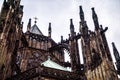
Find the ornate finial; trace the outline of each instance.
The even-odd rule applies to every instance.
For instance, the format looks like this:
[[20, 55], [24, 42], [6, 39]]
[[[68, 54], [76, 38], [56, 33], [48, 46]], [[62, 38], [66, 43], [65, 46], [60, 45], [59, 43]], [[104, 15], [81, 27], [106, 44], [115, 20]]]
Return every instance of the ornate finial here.
[[92, 16], [95, 27], [96, 30], [100, 29], [99, 28], [99, 24], [97, 15], [94, 9], [94, 7], [90, 8], [92, 9]]
[[63, 42], [63, 36], [61, 36], [61, 42]]
[[27, 32], [30, 32], [31, 26], [31, 19], [30, 17], [27, 27]]
[[74, 20], [70, 19], [70, 31], [73, 35], [74, 32], [74, 28], [73, 21]]
[[73, 25], [73, 22], [71, 18], [70, 21], [71, 25]]
[[48, 37], [51, 38], [52, 29], [51, 28], [51, 23], [49, 23], [48, 32]]
[[49, 23], [49, 27], [48, 30], [51, 31], [51, 23]]
[[81, 21], [84, 21], [84, 13], [82, 7], [83, 6], [79, 6], [80, 12], [80, 17]]
[[35, 21], [34, 21], [36, 25], [38, 18], [36, 17], [34, 17]]

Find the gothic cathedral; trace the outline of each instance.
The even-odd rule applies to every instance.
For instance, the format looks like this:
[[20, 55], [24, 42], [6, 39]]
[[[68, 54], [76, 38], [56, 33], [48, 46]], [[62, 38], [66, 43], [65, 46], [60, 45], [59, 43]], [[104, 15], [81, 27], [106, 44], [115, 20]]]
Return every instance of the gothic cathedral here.
[[[22, 20], [23, 14], [23, 6], [19, 4], [21, 0], [4, 0], [1, 10], [0, 15], [0, 80], [119, 80], [118, 75], [120, 75], [120, 56], [118, 51], [114, 43], [112, 43], [114, 56], [116, 60], [116, 64], [114, 65], [109, 48], [105, 34], [108, 28], [109, 27], [102, 27], [99, 23], [97, 15], [94, 8], [92, 8], [92, 14], [93, 22], [95, 27], [94, 31], [89, 30], [88, 26], [85, 20], [84, 12], [81, 5], [79, 8], [80, 12], [79, 14], [80, 16], [80, 25], [79, 23], [80, 28], [79, 32], [75, 32], [73, 21], [74, 20], [70, 19], [70, 32], [69, 36], [65, 41], [61, 35], [61, 40], [58, 44], [51, 38], [52, 30], [51, 23], [49, 23], [48, 28], [48, 34], [46, 37], [37, 26], [37, 22], [36, 20], [33, 26], [31, 23], [31, 19], [29, 19], [26, 32], [23, 32], [23, 24]], [[81, 62], [79, 50], [79, 42], [80, 40], [83, 58], [84, 63], [82, 65]], [[69, 54], [70, 58], [70, 62], [65, 62], [65, 51]], [[71, 70], [66, 69], [69, 67]]]

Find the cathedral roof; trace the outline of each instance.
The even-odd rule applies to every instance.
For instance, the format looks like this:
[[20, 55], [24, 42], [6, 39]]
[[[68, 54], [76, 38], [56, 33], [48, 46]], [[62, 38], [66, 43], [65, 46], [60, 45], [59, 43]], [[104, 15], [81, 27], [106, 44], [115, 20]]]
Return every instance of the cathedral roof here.
[[68, 69], [56, 63], [51, 60], [50, 61], [50, 57], [49, 59], [41, 64], [42, 65], [46, 67], [57, 69], [65, 71], [70, 71]]
[[30, 32], [33, 33], [41, 35], [44, 35], [42, 33], [36, 24], [35, 24], [31, 27]]

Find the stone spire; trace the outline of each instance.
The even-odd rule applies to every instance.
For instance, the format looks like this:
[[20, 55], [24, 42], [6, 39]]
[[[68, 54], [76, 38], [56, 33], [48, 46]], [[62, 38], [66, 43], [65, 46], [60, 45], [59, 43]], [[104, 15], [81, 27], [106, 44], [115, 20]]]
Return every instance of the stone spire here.
[[74, 29], [73, 20], [71, 18], [70, 20], [70, 32], [72, 36], [75, 32], [74, 31]]
[[69, 42], [70, 52], [71, 63], [71, 67], [72, 71], [76, 73], [80, 73], [81, 69], [80, 71], [80, 60], [79, 53], [78, 44], [78, 40], [74, 37], [76, 37], [76, 33], [74, 29], [73, 21], [74, 20], [70, 19], [70, 33], [69, 38], [70, 38]]
[[94, 7], [90, 9], [92, 9], [92, 16], [95, 27], [96, 30], [100, 29], [99, 28], [99, 24], [97, 15], [94, 9]]
[[84, 13], [82, 7], [83, 6], [79, 6], [80, 13], [80, 17], [81, 21], [84, 21]]
[[63, 36], [61, 36], [61, 42], [63, 42]]
[[51, 23], [49, 23], [48, 32], [48, 37], [52, 38], [51, 37], [51, 33], [52, 31], [51, 27]]
[[31, 26], [31, 20], [30, 18], [27, 26], [27, 32], [30, 32]]
[[[79, 13], [81, 21], [80, 22], [80, 31], [83, 36], [84, 40], [85, 39], [88, 39], [88, 35], [87, 37], [88, 33], [88, 27], [86, 21], [84, 19], [84, 13], [82, 7], [82, 6], [79, 7], [80, 11], [80, 15]], [[86, 37], [87, 38], [85, 38], [85, 37]], [[85, 41], [86, 41], [87, 40], [85, 40]]]

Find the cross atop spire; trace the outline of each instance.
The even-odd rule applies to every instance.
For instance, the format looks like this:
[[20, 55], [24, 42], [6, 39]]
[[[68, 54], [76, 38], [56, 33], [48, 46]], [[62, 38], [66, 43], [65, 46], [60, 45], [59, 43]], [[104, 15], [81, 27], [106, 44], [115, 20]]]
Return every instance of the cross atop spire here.
[[38, 18], [36, 17], [34, 17], [35, 21], [34, 21], [36, 25]]

